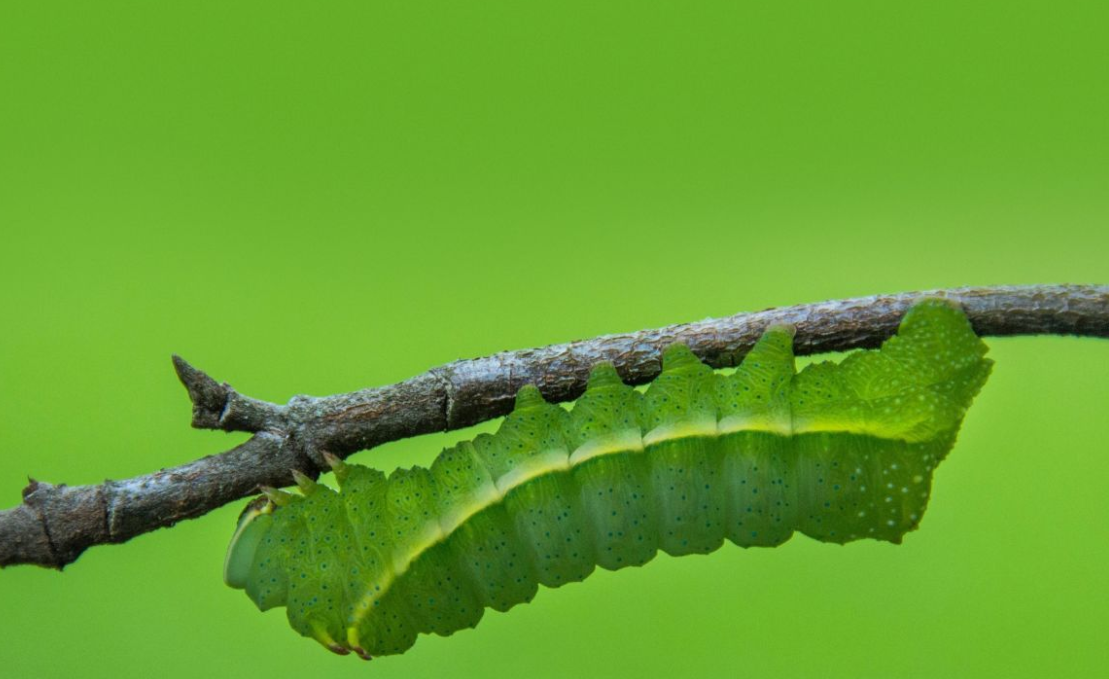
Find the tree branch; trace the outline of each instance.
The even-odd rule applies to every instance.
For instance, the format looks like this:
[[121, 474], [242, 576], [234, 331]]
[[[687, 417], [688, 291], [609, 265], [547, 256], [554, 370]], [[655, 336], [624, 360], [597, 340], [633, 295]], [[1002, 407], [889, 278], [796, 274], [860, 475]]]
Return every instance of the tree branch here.
[[174, 366], [193, 403], [193, 427], [255, 433], [250, 440], [228, 451], [173, 468], [138, 477], [91, 486], [53, 485], [32, 480], [23, 493], [23, 504], [0, 512], [0, 566], [31, 564], [62, 569], [92, 545], [123, 542], [135, 536], [197, 516], [256, 492], [260, 485], [290, 486], [292, 468], [314, 476], [326, 467], [321, 454], [326, 451], [341, 457], [397, 439], [467, 426], [509, 413], [517, 390], [526, 383], [535, 383], [550, 402], [575, 400], [584, 389], [589, 370], [599, 361], [611, 361], [627, 383], [638, 384], [652, 380], [659, 373], [661, 349], [674, 342], [683, 341], [703, 360], [716, 368], [735, 366], [769, 324], [793, 324], [796, 328], [795, 351], [799, 355], [877, 346], [894, 333], [905, 310], [922, 297], [945, 297], [961, 304], [979, 335], [1063, 334], [1109, 337], [1109, 286], [1059, 285], [967, 288], [877, 296], [793, 306], [499, 354], [450, 363], [396, 384], [326, 397], [295, 396], [284, 406], [246, 397], [175, 356]]

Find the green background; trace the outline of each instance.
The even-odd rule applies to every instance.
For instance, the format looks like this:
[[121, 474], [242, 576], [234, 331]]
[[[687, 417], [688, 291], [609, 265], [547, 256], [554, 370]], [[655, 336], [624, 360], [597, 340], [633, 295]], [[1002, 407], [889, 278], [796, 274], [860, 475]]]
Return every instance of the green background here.
[[[189, 405], [168, 361], [175, 351], [250, 395], [283, 402], [295, 393], [326, 394], [396, 381], [454, 359], [779, 305], [959, 284], [1109, 281], [1109, 10], [1104, 2], [502, 2], [12, 2], [0, 7], [0, 507], [16, 505], [26, 476], [76, 484], [141, 474], [225, 449], [246, 437], [189, 429]], [[555, 677], [688, 676], [866, 677], [1103, 676], [1109, 659], [1108, 342], [1073, 338], [990, 339], [996, 366], [937, 482], [924, 526], [901, 546], [861, 543], [836, 548], [800, 537], [773, 551], [725, 547], [709, 557], [659, 558], [643, 569], [599, 573], [449, 638], [422, 638], [408, 654], [371, 663], [334, 656], [288, 630], [282, 611], [260, 615], [244, 595], [221, 584], [221, 561], [239, 506], [87, 554], [63, 574], [21, 566], [0, 572], [0, 674], [7, 677], [181, 676]], [[386, 468], [427, 461], [470, 431], [393, 443], [352, 459]]]

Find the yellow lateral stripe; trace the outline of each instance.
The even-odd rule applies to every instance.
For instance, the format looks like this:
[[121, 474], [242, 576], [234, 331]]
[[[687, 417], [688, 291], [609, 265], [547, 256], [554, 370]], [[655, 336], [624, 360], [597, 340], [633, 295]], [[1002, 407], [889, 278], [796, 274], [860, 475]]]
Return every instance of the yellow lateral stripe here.
[[385, 596], [391, 584], [400, 576], [425, 552], [449, 538], [456, 529], [476, 514], [501, 501], [511, 490], [548, 474], [567, 472], [589, 460], [602, 456], [643, 451], [649, 446], [683, 439], [713, 437], [742, 432], [759, 432], [782, 436], [826, 432], [852, 433], [886, 439], [890, 438], [871, 431], [848, 430], [829, 422], [810, 422], [799, 428], [787, 427], [785, 422], [774, 422], [767, 418], [729, 416], [720, 421], [708, 420], [670, 424], [657, 427], [640, 438], [633, 429], [591, 441], [568, 454], [564, 448], [548, 451], [533, 456], [492, 483], [485, 486], [469, 497], [467, 502], [441, 519], [430, 522], [423, 541], [414, 545], [406, 555], [394, 559], [394, 569], [368, 587], [366, 593], [354, 608], [347, 634], [353, 648], [357, 646], [357, 626], [369, 611], [375, 599]]
[[644, 442], [639, 428], [625, 430], [619, 433], [593, 439], [578, 447], [569, 457], [569, 466], [573, 467], [593, 458], [615, 453], [628, 452], [640, 452], [644, 450]]
[[788, 437], [794, 434], [793, 423], [788, 419], [782, 419], [774, 420], [764, 415], [754, 416], [731, 415], [724, 418], [717, 423], [717, 432], [721, 435], [744, 432], [759, 432], [770, 433]]
[[502, 497], [518, 486], [542, 475], [559, 471], [566, 471], [570, 469], [570, 453], [565, 449], [554, 449], [531, 456], [506, 473], [494, 482]]
[[662, 425], [652, 430], [643, 436], [643, 448], [669, 441], [697, 437], [714, 437], [718, 435], [717, 423], [714, 417], [699, 420]]
[[793, 434], [822, 433], [844, 433], [869, 436], [873, 438], [884, 440], [898, 440], [913, 443], [917, 443], [928, 440], [933, 437], [924, 438], [908, 436], [891, 436], [890, 428], [878, 422], [869, 422], [864, 420], [856, 421], [846, 425], [840, 420], [832, 418], [810, 418], [802, 420], [794, 419], [793, 424]]

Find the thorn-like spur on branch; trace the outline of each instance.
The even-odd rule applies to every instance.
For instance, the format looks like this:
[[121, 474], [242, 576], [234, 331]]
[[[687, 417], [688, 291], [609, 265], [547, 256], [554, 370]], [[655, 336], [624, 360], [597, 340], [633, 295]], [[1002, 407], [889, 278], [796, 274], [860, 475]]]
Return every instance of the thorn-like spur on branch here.
[[226, 383], [220, 384], [205, 373], [195, 368], [178, 355], [173, 355], [172, 360], [179, 379], [186, 388], [193, 405], [192, 426], [196, 428], [255, 432], [270, 428], [280, 428], [284, 423], [281, 416], [282, 408], [273, 404], [243, 396]]
[[107, 481], [100, 485], [70, 487], [31, 481], [20, 506], [0, 512], [0, 566], [31, 564], [62, 569], [92, 545], [123, 542], [135, 536], [197, 516], [250, 494], [296, 483], [306, 486], [320, 471], [336, 468], [339, 460], [356, 451], [406, 437], [463, 427], [510, 412], [517, 389], [533, 382], [550, 402], [571, 400], [583, 393], [590, 368], [600, 361], [611, 360], [626, 383], [647, 383], [660, 372], [660, 351], [673, 342], [684, 341], [703, 360], [715, 367], [735, 366], [767, 326], [786, 323], [796, 328], [795, 351], [799, 355], [877, 346], [894, 333], [907, 307], [924, 297], [943, 297], [961, 304], [979, 335], [1061, 334], [1109, 337], [1109, 286], [1057, 285], [950, 289], [877, 296], [793, 306], [499, 354], [447, 364], [396, 384], [327, 397], [296, 396], [283, 406], [246, 397], [175, 356], [173, 365], [193, 404], [193, 427], [252, 432], [254, 438], [230, 450], [171, 469], [121, 481]]

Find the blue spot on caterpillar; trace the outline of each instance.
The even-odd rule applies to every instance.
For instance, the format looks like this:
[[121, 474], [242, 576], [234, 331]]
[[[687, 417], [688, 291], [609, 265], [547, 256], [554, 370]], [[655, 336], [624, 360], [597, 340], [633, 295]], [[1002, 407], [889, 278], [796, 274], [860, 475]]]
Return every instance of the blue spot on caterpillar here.
[[299, 477], [303, 496], [273, 491], [247, 505], [229, 549], [224, 578], [231, 587], [243, 588], [261, 610], [285, 605], [291, 627], [336, 652], [369, 656], [404, 653], [422, 632], [444, 635], [477, 625], [486, 607], [501, 611], [532, 599], [539, 583], [552, 588], [584, 579], [598, 566], [608, 569], [644, 565], [661, 549], [671, 555], [713, 552], [726, 540], [743, 547], [781, 545], [797, 530], [819, 541], [845, 543], [865, 537], [897, 543], [919, 524], [928, 500], [933, 469], [951, 449], [966, 409], [991, 372], [985, 348], [958, 307], [931, 299], [909, 309], [897, 333], [878, 350], [853, 352], [840, 363], [823, 362], [795, 372], [790, 328], [769, 328], [732, 376], [715, 373], [679, 343], [664, 351], [662, 373], [643, 394], [622, 383], [612, 365], [597, 365], [583, 394], [570, 411], [546, 402], [532, 385], [520, 390], [514, 410], [494, 435], [484, 434], [443, 451], [429, 468], [400, 469], [390, 474], [332, 459], [339, 493]]

